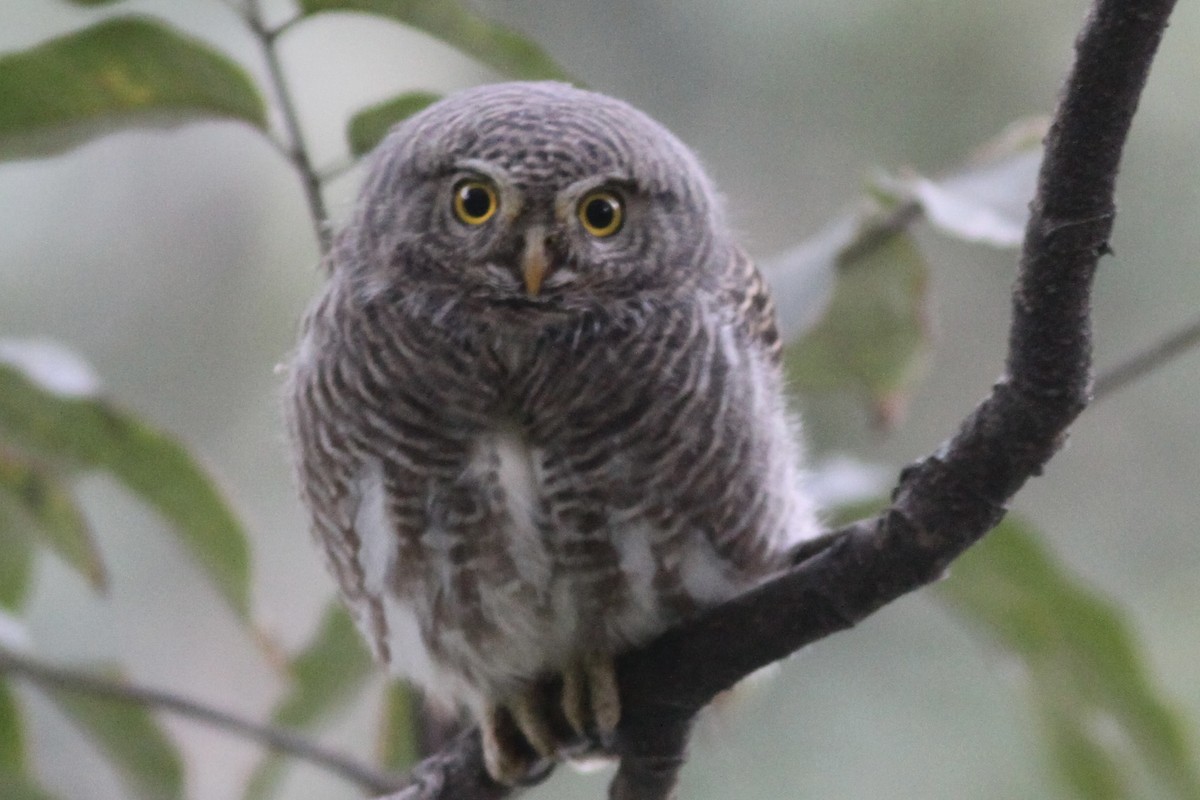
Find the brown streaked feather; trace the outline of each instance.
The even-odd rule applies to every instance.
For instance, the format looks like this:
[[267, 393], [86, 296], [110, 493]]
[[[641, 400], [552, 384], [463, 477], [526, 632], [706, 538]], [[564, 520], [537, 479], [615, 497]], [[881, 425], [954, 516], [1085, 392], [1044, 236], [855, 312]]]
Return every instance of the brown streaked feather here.
[[777, 325], [775, 306], [761, 273], [751, 258], [741, 248], [733, 248], [729, 266], [725, 276], [725, 289], [731, 306], [736, 309], [739, 326], [748, 339], [760, 343], [772, 364], [779, 364], [781, 360], [782, 342]]

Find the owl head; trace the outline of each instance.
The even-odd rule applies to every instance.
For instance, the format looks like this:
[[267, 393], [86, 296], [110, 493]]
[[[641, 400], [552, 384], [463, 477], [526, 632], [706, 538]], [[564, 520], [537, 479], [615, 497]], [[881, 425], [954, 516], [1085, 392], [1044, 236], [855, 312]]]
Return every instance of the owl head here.
[[388, 290], [450, 302], [536, 311], [581, 309], [662, 293], [701, 290], [715, 280], [727, 236], [715, 193], [692, 152], [662, 126], [622, 101], [557, 82], [524, 82], [484, 86], [452, 95], [397, 125], [375, 150], [354, 217], [337, 241], [333, 269], [349, 271], [365, 292]]

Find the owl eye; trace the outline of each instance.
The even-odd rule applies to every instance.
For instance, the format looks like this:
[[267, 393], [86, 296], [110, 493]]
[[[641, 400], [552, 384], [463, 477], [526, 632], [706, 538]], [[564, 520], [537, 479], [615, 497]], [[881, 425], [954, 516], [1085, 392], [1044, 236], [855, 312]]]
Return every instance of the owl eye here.
[[476, 226], [485, 223], [496, 213], [499, 203], [497, 195], [493, 187], [485, 182], [473, 179], [467, 179], [455, 184], [453, 206], [457, 218], [466, 224]]
[[611, 191], [601, 190], [587, 194], [580, 202], [578, 208], [578, 217], [585, 230], [590, 234], [599, 238], [611, 236], [621, 228], [623, 221], [623, 207], [621, 198]]

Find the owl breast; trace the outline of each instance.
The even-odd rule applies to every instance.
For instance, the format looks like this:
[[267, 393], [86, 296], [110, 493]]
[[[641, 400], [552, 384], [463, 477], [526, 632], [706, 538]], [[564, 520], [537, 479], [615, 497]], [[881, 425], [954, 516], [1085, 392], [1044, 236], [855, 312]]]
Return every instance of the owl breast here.
[[[329, 560], [360, 626], [381, 657], [437, 698], [476, 707], [505, 697], [543, 674], [560, 670], [583, 651], [614, 654], [649, 639], [698, 610], [743, 591], [782, 567], [789, 546], [818, 528], [800, 490], [796, 441], [782, 404], [777, 367], [734, 327], [703, 307], [686, 307], [671, 314], [651, 314], [628, 324], [617, 319], [592, 319], [515, 338], [481, 326], [466, 339], [460, 325], [447, 340], [394, 307], [354, 314], [327, 328], [310, 327], [309, 360], [293, 367], [294, 435], [299, 441], [301, 484]], [[325, 413], [332, 408], [352, 410], [348, 416]], [[353, 322], [364, 330], [345, 335]]]

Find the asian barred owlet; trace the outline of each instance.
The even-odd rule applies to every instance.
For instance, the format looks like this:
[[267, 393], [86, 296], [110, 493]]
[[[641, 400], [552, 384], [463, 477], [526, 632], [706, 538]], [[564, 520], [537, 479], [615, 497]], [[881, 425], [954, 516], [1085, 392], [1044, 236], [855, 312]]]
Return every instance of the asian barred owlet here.
[[668, 131], [624, 102], [557, 83], [510, 83], [460, 92], [399, 124], [376, 149], [356, 209], [328, 255], [329, 280], [307, 315], [290, 367], [286, 403], [302, 498], [345, 600], [379, 659], [435, 697], [470, 710], [482, 724], [488, 770], [509, 783], [529, 767], [526, 744], [543, 757], [561, 752], [550, 715], [533, 685], [550, 673], [564, 676], [559, 719], [596, 738], [614, 730], [620, 717], [612, 658], [702, 609], [750, 588], [783, 566], [788, 548], [818, 531], [814, 512], [803, 491], [797, 431], [785, 408], [774, 312], [763, 282], [728, 230], [717, 194], [690, 151]]

